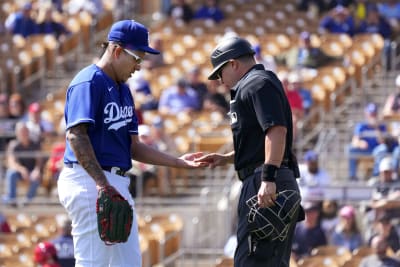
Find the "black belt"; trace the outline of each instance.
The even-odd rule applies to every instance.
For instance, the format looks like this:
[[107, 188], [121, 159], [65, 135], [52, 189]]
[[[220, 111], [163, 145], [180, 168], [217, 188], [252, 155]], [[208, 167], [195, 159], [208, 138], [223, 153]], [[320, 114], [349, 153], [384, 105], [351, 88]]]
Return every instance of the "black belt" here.
[[[126, 172], [126, 171], [119, 167], [114, 167], [102, 166], [101, 168], [105, 171], [107, 171], [120, 176], [125, 176]], [[68, 168], [73, 168], [74, 164], [79, 164], [77, 163], [64, 163], [64, 166]]]
[[[240, 169], [237, 173], [239, 177], [239, 179], [243, 181], [244, 179], [253, 174], [256, 172], [261, 171], [263, 163], [257, 163], [255, 164], [251, 164], [244, 168]], [[282, 162], [280, 167], [283, 168], [287, 168], [288, 166], [289, 161], [288, 159], [284, 159]]]

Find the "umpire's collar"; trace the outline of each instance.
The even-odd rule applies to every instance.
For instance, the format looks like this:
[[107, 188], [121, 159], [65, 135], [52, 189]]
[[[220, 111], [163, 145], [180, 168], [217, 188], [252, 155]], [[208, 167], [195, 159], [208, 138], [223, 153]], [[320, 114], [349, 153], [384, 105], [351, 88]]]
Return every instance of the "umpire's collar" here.
[[230, 91], [231, 97], [231, 99], [235, 99], [234, 98], [241, 85], [246, 79], [253, 70], [265, 70], [264, 65], [260, 64], [255, 64], [248, 70], [236, 84], [236, 85], [232, 87]]

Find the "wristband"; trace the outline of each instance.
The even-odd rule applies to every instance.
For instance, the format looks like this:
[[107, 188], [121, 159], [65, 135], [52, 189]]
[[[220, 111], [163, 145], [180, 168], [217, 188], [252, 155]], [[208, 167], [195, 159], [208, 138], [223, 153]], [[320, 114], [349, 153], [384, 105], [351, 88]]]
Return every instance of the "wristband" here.
[[274, 165], [268, 164], [263, 164], [262, 169], [261, 177], [262, 181], [273, 182], [277, 181], [276, 180], [278, 167]]

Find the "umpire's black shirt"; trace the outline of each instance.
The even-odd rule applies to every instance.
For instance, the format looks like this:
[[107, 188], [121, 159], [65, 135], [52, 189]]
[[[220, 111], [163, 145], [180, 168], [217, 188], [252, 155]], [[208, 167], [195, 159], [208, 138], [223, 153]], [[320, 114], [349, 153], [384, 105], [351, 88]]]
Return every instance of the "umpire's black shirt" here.
[[288, 158], [292, 145], [293, 134], [292, 125], [292, 116], [290, 106], [281, 83], [275, 74], [270, 71], [266, 71], [263, 65], [257, 64], [250, 69], [238, 82], [231, 90], [230, 114], [235, 154], [234, 162], [236, 171], [237, 170], [259, 163], [263, 163], [265, 159], [265, 135], [269, 128], [276, 125], [280, 125], [287, 128], [285, 152], [284, 158]]

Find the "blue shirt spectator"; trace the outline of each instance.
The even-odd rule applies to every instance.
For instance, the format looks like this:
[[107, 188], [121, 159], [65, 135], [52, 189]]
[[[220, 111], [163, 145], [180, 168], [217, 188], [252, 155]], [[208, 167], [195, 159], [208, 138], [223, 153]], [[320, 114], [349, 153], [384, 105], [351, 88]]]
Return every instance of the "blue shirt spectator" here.
[[61, 267], [74, 267], [75, 265], [74, 251], [73, 238], [71, 234], [71, 221], [69, 220], [65, 220], [60, 230], [60, 235], [54, 239], [52, 241], [55, 247], [57, 252], [57, 256]]
[[159, 104], [159, 109], [160, 113], [165, 114], [176, 114], [182, 112], [187, 112], [198, 111], [200, 107], [200, 101], [198, 96], [194, 89], [188, 86], [187, 81], [183, 79], [179, 79], [175, 85], [163, 91], [160, 97]]
[[349, 176], [351, 180], [356, 180], [358, 161], [359, 156], [364, 155], [372, 155], [372, 150], [384, 141], [384, 138], [388, 133], [387, 127], [385, 123], [380, 123], [377, 116], [378, 114], [378, 106], [374, 103], [369, 103], [365, 109], [365, 113], [366, 121], [356, 124], [353, 134], [351, 143], [349, 147]]
[[19, 12], [15, 13], [15, 15], [11, 15], [11, 21], [7, 22], [9, 23], [10, 30], [12, 34], [19, 34], [23, 36], [23, 37], [27, 37], [30, 35], [37, 34], [38, 30], [36, 22], [31, 18], [31, 14], [32, 6], [29, 2], [28, 4], [25, 4]]
[[354, 32], [355, 25], [354, 24], [354, 20], [350, 13], [348, 9], [340, 5], [336, 7], [328, 14], [328, 15], [321, 20], [320, 25], [320, 29], [327, 32], [334, 33], [344, 33], [353, 36]]
[[143, 72], [135, 72], [127, 82], [137, 105], [137, 109], [142, 111], [147, 110], [157, 110], [158, 106], [157, 98], [153, 96], [150, 83], [143, 75]]
[[390, 25], [386, 19], [380, 15], [376, 6], [372, 6], [368, 8], [367, 13], [366, 19], [361, 21], [360, 25], [356, 28], [356, 33], [377, 33], [381, 35], [384, 39], [390, 39], [392, 31]]
[[193, 11], [190, 5], [185, 2], [185, 0], [177, 0], [176, 3], [171, 5], [168, 10], [167, 15], [171, 18], [175, 19], [182, 20], [186, 23], [190, 22], [193, 18]]
[[294, 258], [296, 261], [302, 258], [310, 255], [312, 250], [318, 246], [327, 245], [327, 241], [326, 236], [320, 224], [320, 204], [315, 201], [306, 201], [302, 204], [305, 214], [305, 220], [297, 224], [295, 229], [295, 233], [293, 239], [292, 250]]
[[384, 3], [379, 3], [378, 6], [379, 13], [383, 16], [388, 19], [393, 19], [400, 20], [400, 2], [399, 2], [395, 0], [390, 0], [388, 1], [384, 1]]
[[366, 149], [368, 152], [372, 152], [373, 148], [380, 144], [379, 140], [376, 133], [377, 130], [383, 133], [383, 132], [387, 132], [386, 126], [385, 124], [381, 124], [377, 127], [368, 123], [364, 122], [359, 122], [355, 128], [354, 134], [355, 136], [359, 136], [360, 138], [361, 139], [367, 143], [367, 145]]
[[206, 0], [204, 4], [197, 10], [194, 16], [194, 19], [211, 19], [218, 23], [219, 22], [224, 19], [224, 15], [221, 9], [219, 8], [217, 4], [217, 0]]
[[46, 8], [39, 10], [38, 21], [38, 33], [43, 34], [54, 34], [57, 39], [62, 35], [67, 34], [69, 34], [69, 32], [63, 24], [54, 20], [53, 17], [53, 12], [52, 8]]

